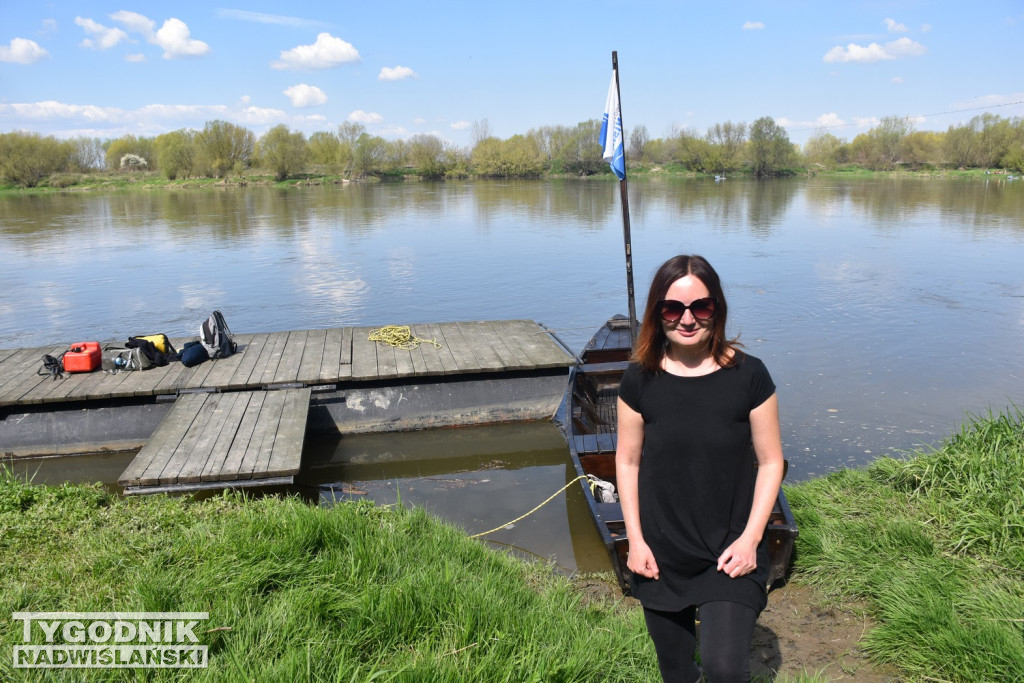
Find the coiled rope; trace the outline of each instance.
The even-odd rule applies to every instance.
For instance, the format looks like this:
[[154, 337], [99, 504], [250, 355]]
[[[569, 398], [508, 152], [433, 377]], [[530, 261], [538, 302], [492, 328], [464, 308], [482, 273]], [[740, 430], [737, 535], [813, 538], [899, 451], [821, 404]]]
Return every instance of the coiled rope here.
[[434, 345], [436, 349], [441, 349], [441, 344], [434, 339], [424, 339], [413, 336], [409, 326], [388, 325], [370, 332], [368, 340], [384, 344], [390, 346], [407, 350], [411, 350], [415, 349], [422, 343], [429, 343]]
[[[469, 538], [476, 538], [490, 534], [514, 524], [532, 514], [538, 510], [574, 484], [579, 481], [587, 478], [587, 475], [581, 475], [567, 484], [557, 491], [544, 501], [528, 512], [517, 518], [488, 531], [483, 532], [469, 536]], [[591, 484], [592, 492], [594, 487]]]

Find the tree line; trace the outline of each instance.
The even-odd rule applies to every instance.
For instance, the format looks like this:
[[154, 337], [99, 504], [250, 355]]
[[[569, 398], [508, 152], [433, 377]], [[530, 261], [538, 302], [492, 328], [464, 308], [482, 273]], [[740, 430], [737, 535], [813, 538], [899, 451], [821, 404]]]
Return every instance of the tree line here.
[[[486, 120], [473, 124], [473, 144], [463, 148], [422, 133], [407, 139], [387, 140], [371, 134], [359, 123], [346, 122], [333, 131], [320, 131], [308, 136], [280, 124], [258, 138], [245, 127], [219, 120], [207, 122], [201, 130], [181, 129], [153, 137], [124, 136], [108, 140], [84, 137], [64, 139], [23, 132], [0, 133], [0, 176], [9, 184], [28, 187], [74, 183], [73, 174], [106, 171], [122, 172], [157, 171], [168, 179], [217, 178], [258, 170], [272, 173], [279, 180], [307, 175], [326, 175], [352, 179], [409, 174], [430, 179], [476, 177], [536, 177], [548, 174], [584, 176], [608, 172], [598, 141], [600, 122], [595, 119], [568, 126], [544, 126], [503, 140], [490, 134]], [[643, 124], [630, 130], [626, 156], [631, 167], [657, 166], [710, 174], [747, 173], [758, 176], [804, 173], [855, 165], [872, 170], [939, 168], [980, 168], [1024, 172], [1024, 118], [1009, 119], [986, 113], [942, 132], [916, 131], [910, 120], [892, 115], [850, 141], [823, 130], [816, 133], [801, 147], [791, 142], [786, 129], [767, 116], [747, 123], [719, 122], [704, 132], [686, 128], [652, 140]]]

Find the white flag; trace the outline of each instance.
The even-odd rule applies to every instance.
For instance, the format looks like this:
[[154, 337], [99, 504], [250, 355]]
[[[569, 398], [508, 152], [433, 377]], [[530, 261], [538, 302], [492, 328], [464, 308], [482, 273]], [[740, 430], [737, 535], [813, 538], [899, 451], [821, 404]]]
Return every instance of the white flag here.
[[625, 168], [622, 123], [617, 83], [617, 72], [613, 69], [612, 75], [603, 116], [599, 141], [603, 148], [603, 160], [610, 164], [611, 169], [620, 180], [625, 179]]

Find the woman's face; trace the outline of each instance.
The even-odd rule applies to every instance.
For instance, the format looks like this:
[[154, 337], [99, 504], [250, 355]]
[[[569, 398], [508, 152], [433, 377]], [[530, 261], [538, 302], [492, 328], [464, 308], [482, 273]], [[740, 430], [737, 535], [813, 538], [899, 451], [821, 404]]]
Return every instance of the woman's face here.
[[[695, 318], [691, 309], [687, 309], [677, 321], [671, 322], [661, 319], [662, 328], [669, 342], [674, 345], [691, 350], [701, 348], [709, 348], [711, 337], [711, 320], [699, 320]], [[710, 292], [701, 280], [692, 275], [686, 275], [672, 283], [664, 295], [664, 300], [674, 300], [690, 306], [696, 300], [710, 297]]]

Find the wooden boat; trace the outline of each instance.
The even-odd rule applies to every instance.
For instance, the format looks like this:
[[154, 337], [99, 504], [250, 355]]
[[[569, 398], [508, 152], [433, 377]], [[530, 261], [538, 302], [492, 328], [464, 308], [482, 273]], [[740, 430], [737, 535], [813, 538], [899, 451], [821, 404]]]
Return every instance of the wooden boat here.
[[[619, 382], [627, 366], [631, 348], [631, 338], [628, 318], [616, 316], [605, 323], [583, 350], [578, 362], [571, 370], [565, 397], [560, 412], [560, 419], [578, 477], [592, 475], [603, 481], [616, 483], [615, 461], [617, 418], [616, 403]], [[629, 592], [629, 571], [627, 567], [628, 542], [621, 508], [619, 502], [600, 502], [585, 478], [581, 483], [587, 503], [598, 530], [609, 553], [613, 569], [624, 594]], [[766, 529], [770, 552], [769, 587], [785, 578], [798, 529], [781, 487]]]

